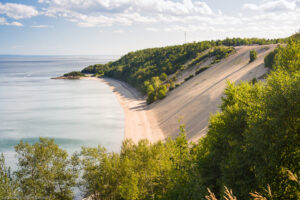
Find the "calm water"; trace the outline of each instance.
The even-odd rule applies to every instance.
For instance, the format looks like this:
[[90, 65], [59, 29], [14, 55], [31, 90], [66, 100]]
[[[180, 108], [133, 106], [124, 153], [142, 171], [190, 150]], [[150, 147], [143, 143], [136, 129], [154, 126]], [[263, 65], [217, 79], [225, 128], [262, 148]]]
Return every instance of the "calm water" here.
[[6, 158], [7, 164], [15, 168], [14, 146], [19, 143], [21, 139], [30, 143], [37, 141], [39, 137], [48, 137], [53, 138], [62, 148], [66, 149], [71, 153], [80, 149], [81, 145], [88, 146], [95, 146], [100, 144], [112, 151], [118, 151], [120, 147], [123, 136], [124, 117], [122, 109], [118, 103], [116, 97], [105, 84], [96, 81], [88, 80], [52, 80], [51, 77], [55, 77], [74, 70], [80, 70], [85, 66], [97, 63], [104, 63], [117, 58], [113, 56], [67, 56], [63, 57], [45, 56], [0, 56], [0, 152], [3, 152]]

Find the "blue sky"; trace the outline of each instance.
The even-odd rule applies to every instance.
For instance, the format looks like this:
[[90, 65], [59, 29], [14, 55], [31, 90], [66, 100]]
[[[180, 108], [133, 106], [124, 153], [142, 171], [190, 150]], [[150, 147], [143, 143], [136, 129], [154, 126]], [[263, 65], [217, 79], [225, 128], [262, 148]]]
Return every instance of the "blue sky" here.
[[222, 39], [228, 37], [256, 37], [275, 38], [288, 36], [300, 29], [300, 0], [9, 0], [0, 0], [0, 54], [52, 55], [92, 55], [123, 54], [134, 50], [151, 47], [155, 47], [185, 43], [184, 33], [187, 32], [187, 42], [216, 39]]

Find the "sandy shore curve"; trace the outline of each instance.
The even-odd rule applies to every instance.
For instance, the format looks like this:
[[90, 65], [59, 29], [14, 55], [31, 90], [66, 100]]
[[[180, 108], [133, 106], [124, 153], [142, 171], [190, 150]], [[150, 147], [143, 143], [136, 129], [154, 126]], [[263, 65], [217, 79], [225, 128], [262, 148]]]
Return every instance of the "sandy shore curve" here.
[[99, 78], [93, 77], [84, 77], [83, 79], [99, 81], [108, 85], [111, 90], [116, 96], [120, 104], [123, 109], [125, 117], [124, 139], [131, 139], [134, 143], [138, 143], [139, 140], [144, 139], [148, 139], [151, 143], [156, 142], [160, 140], [164, 140], [165, 138], [164, 134], [160, 128], [157, 122], [155, 115], [152, 110], [148, 109], [145, 99], [137, 90], [126, 83], [115, 79], [103, 77]]

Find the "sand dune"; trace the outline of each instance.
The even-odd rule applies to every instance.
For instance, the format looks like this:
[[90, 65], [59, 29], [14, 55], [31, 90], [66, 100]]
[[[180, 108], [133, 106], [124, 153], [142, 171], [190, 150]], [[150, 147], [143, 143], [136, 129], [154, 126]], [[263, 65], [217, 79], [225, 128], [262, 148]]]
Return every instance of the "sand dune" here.
[[[263, 62], [264, 56], [274, 49], [277, 45], [265, 45], [263, 46], [248, 46], [236, 47], [237, 53], [223, 60], [219, 63], [212, 66], [212, 67], [198, 75], [171, 92], [165, 99], [150, 106], [150, 110], [153, 110], [158, 122], [166, 137], [175, 137], [179, 131], [178, 119], [181, 119], [186, 126], [187, 136], [190, 140], [196, 140], [205, 134], [207, 131], [209, 116], [219, 110], [222, 94], [226, 86], [226, 80], [237, 81], [243, 80], [248, 81], [255, 77], [260, 77], [268, 71], [264, 66]], [[258, 58], [253, 62], [249, 64], [249, 55], [251, 49], [255, 49], [258, 53]]]
[[[226, 80], [237, 81], [243, 80], [248, 81], [255, 77], [259, 78], [268, 71], [264, 66], [263, 61], [265, 56], [277, 46], [275, 45], [265, 45], [263, 46], [248, 46], [236, 47], [237, 53], [229, 57], [214, 65], [208, 69], [169, 93], [167, 97], [148, 106], [146, 105], [145, 98], [135, 89], [123, 82], [114, 79], [106, 78], [89, 78], [106, 83], [116, 95], [125, 113], [125, 139], [132, 139], [135, 143], [142, 139], [147, 139], [153, 142], [164, 139], [168, 137], [176, 137], [179, 132], [179, 120], [185, 124], [188, 138], [195, 141], [205, 134], [207, 131], [209, 116], [219, 110], [221, 101], [221, 97], [226, 86]], [[258, 53], [258, 58], [253, 62], [249, 64], [249, 55], [251, 49], [255, 49]]]

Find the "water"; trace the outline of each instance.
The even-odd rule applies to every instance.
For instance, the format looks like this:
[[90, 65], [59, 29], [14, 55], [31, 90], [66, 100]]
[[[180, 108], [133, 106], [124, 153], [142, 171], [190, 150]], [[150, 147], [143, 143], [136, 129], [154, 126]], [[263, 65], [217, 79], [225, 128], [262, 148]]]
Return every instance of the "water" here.
[[38, 141], [39, 137], [45, 137], [54, 138], [55, 142], [70, 153], [80, 150], [81, 146], [96, 146], [100, 144], [111, 151], [119, 151], [124, 133], [124, 114], [115, 96], [105, 84], [97, 81], [89, 80], [54, 80], [49, 78], [59, 76], [67, 72], [75, 70], [79, 70], [88, 65], [98, 63], [105, 63], [117, 58], [114, 56], [6, 56], [0, 56], [0, 152], [4, 153], [6, 159], [6, 163], [14, 169], [16, 168], [16, 160], [14, 151], [14, 147], [21, 140], [31, 143]]

